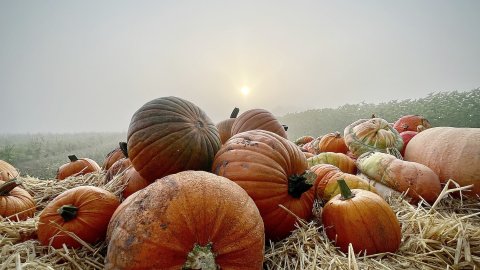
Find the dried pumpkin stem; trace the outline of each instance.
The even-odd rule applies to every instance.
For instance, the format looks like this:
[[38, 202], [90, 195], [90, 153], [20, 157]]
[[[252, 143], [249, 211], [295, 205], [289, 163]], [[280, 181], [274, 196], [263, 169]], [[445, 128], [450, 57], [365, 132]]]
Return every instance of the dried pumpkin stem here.
[[230, 116], [230, 118], [237, 118], [239, 112], [239, 108], [237, 107], [235, 107], [232, 112]]
[[77, 214], [78, 210], [79, 209], [75, 206], [71, 205], [63, 205], [62, 207], [58, 208], [57, 213], [63, 218], [65, 222], [69, 221], [75, 218]]
[[203, 270], [216, 270], [221, 268], [215, 263], [215, 255], [212, 250], [212, 243], [209, 243], [205, 246], [201, 246], [196, 243], [193, 248], [188, 254], [186, 261], [182, 268], [184, 270], [202, 269]]
[[354, 196], [351, 191], [347, 184], [346, 183], [344, 179], [338, 179], [337, 182], [340, 188], [341, 194], [341, 199], [343, 200], [347, 200], [353, 198]]
[[1, 185], [0, 186], [0, 196], [5, 196], [9, 195], [10, 191], [12, 190], [20, 184], [20, 183], [17, 179], [13, 179], [11, 180], [6, 182]]
[[128, 154], [127, 143], [125, 142], [119, 142], [119, 147], [125, 157], [128, 158]]
[[79, 159], [75, 156], [77, 155], [69, 155], [68, 157], [71, 162], [77, 161]]
[[307, 191], [312, 187], [314, 182], [316, 178], [316, 174], [310, 171], [306, 171], [304, 174], [300, 175], [295, 175], [297, 174], [291, 175], [288, 179], [288, 192], [292, 197], [296, 198], [300, 198], [303, 193]]

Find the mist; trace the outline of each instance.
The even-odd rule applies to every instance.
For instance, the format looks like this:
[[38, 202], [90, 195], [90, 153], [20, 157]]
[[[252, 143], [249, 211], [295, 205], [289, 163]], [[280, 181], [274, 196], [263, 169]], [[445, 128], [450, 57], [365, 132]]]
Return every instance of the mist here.
[[[243, 1], [239, 2], [205, 1], [0, 1], [0, 133], [71, 132], [126, 132], [133, 113], [151, 99], [167, 96], [177, 96], [191, 101], [204, 110], [214, 123], [227, 118], [235, 105], [242, 112], [252, 108], [264, 108], [277, 115], [317, 108], [334, 108], [344, 104], [365, 102], [374, 103], [423, 97], [432, 92], [445, 91], [466, 91], [480, 87], [480, 15], [480, 1], [351, 1]], [[241, 87], [250, 88], [248, 95], [242, 95]]]

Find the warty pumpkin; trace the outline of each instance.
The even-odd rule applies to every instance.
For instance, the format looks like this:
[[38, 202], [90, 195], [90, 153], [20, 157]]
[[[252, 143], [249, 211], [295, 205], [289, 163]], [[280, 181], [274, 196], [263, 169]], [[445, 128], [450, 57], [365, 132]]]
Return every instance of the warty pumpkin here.
[[342, 153], [324, 152], [307, 159], [308, 167], [311, 167], [318, 164], [330, 164], [338, 168], [345, 173], [354, 174], [358, 171], [354, 160], [346, 155]]
[[78, 159], [75, 155], [71, 155], [67, 157], [69, 158], [70, 162], [65, 164], [61, 165], [57, 171], [56, 179], [61, 180], [71, 176], [76, 176], [83, 175], [94, 172], [97, 172], [101, 170], [100, 166], [93, 160], [88, 158], [84, 158]]
[[162, 97], [148, 102], [135, 112], [131, 120], [127, 134], [128, 154], [132, 164], [142, 177], [151, 182], [166, 175], [185, 170], [210, 170], [213, 159], [221, 144], [217, 128], [203, 110], [191, 102], [177, 97]]
[[335, 241], [335, 245], [344, 253], [348, 253], [348, 247], [351, 242], [355, 254], [364, 252], [368, 255], [387, 252], [395, 252], [399, 248], [401, 241], [401, 231], [399, 222], [395, 214], [386, 201], [378, 195], [372, 192], [360, 189], [354, 189], [350, 190], [345, 181], [339, 180], [339, 184], [342, 193], [337, 195], [327, 202], [322, 211], [322, 218], [323, 226], [327, 236], [331, 241]]
[[18, 221], [25, 220], [31, 217], [33, 217], [36, 210], [36, 204], [32, 196], [25, 190], [19, 187], [20, 181], [17, 179], [13, 179], [5, 182], [0, 180], [0, 217], [7, 218], [14, 221]]
[[100, 167], [104, 170], [107, 170], [117, 161], [121, 159], [126, 157], [123, 152], [121, 148], [122, 143], [123, 144], [126, 144], [126, 142], [119, 142], [119, 147], [116, 148], [107, 154], [102, 164], [102, 167]]
[[[101, 188], [92, 186], [79, 186], [65, 191], [49, 202], [40, 215], [37, 232], [38, 238], [42, 245], [50, 245], [55, 248], [62, 248], [64, 243], [67, 247], [78, 248], [82, 246], [78, 241], [68, 235], [65, 231], [73, 233], [81, 239], [89, 244], [93, 244], [104, 239], [110, 218], [120, 203], [117, 197], [112, 193]], [[61, 230], [57, 227], [61, 227], [64, 231]]]
[[341, 153], [346, 154], [349, 150], [346, 144], [344, 139], [338, 131], [335, 132], [326, 134], [322, 136], [318, 146], [320, 152], [330, 152]]
[[186, 171], [166, 176], [134, 194], [125, 200], [111, 219], [108, 230], [109, 239], [105, 265], [106, 269], [262, 269], [264, 253], [264, 231], [262, 219], [253, 201], [241, 187], [226, 178], [202, 171]]
[[0, 180], [2, 181], [6, 181], [11, 180], [19, 176], [19, 174], [17, 170], [12, 165], [5, 161], [1, 160], [0, 161]]
[[221, 121], [216, 124], [220, 137], [221, 142], [222, 144], [226, 142], [231, 136], [231, 129], [234, 122], [237, 117], [239, 112], [239, 108], [235, 107], [232, 112], [229, 119], [226, 119]]
[[420, 132], [424, 130], [428, 129], [432, 127], [430, 123], [425, 117], [418, 115], [405, 115], [401, 117], [394, 123], [393, 127], [400, 133], [406, 131], [413, 131]]
[[252, 130], [233, 135], [221, 148], [215, 158], [211, 172], [228, 178], [241, 186], [250, 196], [257, 206], [265, 224], [265, 232], [267, 239], [277, 241], [289, 235], [295, 228], [296, 218], [278, 205], [282, 205], [299, 217], [306, 220], [311, 219], [314, 196], [314, 191], [312, 187], [316, 176], [312, 173], [307, 171], [307, 162], [305, 156], [294, 143], [272, 132], [261, 130]]
[[425, 165], [431, 169], [438, 175], [441, 182], [445, 184], [451, 178], [461, 186], [474, 185], [470, 191], [464, 193], [471, 196], [480, 195], [480, 128], [434, 127], [421, 132], [411, 139], [405, 151], [405, 160], [420, 163]]
[[437, 198], [441, 191], [440, 181], [435, 172], [423, 164], [401, 160], [389, 154], [377, 152], [369, 152], [364, 154], [357, 159], [357, 166], [360, 171], [368, 177], [376, 181], [378, 181], [399, 192], [404, 192], [408, 191], [407, 195], [413, 199], [412, 203], [418, 202], [421, 198], [430, 203], [434, 202]]
[[284, 127], [277, 119], [272, 113], [264, 109], [253, 109], [246, 111], [236, 118], [236, 119], [232, 126], [231, 132], [232, 136], [239, 133], [251, 130], [264, 130], [272, 132], [284, 138], [287, 138], [287, 134]]

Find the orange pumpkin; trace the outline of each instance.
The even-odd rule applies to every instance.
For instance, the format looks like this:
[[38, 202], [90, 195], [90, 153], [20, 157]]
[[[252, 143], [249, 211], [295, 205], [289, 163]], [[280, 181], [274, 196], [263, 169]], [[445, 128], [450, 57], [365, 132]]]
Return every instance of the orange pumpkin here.
[[112, 218], [108, 230], [109, 242], [104, 269], [261, 269], [264, 257], [264, 231], [262, 219], [253, 201], [241, 187], [229, 180], [204, 171], [184, 171], [176, 174], [168, 175], [129, 197], [121, 205]]
[[357, 168], [353, 159], [342, 153], [324, 152], [312, 157], [307, 159], [308, 165], [310, 167], [319, 164], [330, 164], [338, 168], [345, 173], [354, 174], [357, 172]]
[[223, 120], [216, 124], [220, 137], [221, 142], [222, 144], [226, 142], [231, 136], [231, 129], [234, 122], [238, 115], [239, 111], [239, 109], [235, 107], [231, 114], [229, 119]]
[[319, 142], [319, 151], [322, 152], [330, 152], [341, 153], [346, 154], [349, 150], [346, 144], [344, 139], [338, 131], [336, 132], [327, 134], [323, 136]]
[[36, 204], [32, 196], [25, 190], [17, 186], [21, 183], [17, 179], [13, 179], [6, 182], [0, 180], [0, 217], [9, 218], [10, 220], [17, 221], [25, 220], [31, 217], [33, 217], [36, 210]]
[[129, 167], [124, 173], [121, 177], [121, 182], [126, 184], [125, 188], [122, 193], [123, 198], [126, 198], [137, 191], [142, 189], [148, 186], [149, 182], [144, 179], [133, 167]]
[[394, 123], [393, 127], [400, 133], [406, 131], [411, 131], [420, 132], [426, 129], [428, 129], [432, 127], [430, 123], [425, 117], [418, 115], [406, 115], [401, 117]]
[[328, 201], [329, 200], [336, 195], [340, 193], [340, 188], [339, 188], [337, 180], [342, 179], [353, 189], [362, 189], [371, 191], [377, 194], [376, 188], [368, 181], [355, 175], [343, 172], [338, 168], [332, 165], [328, 164], [317, 164], [309, 169], [317, 175], [315, 182], [315, 193], [318, 198], [324, 201]]
[[345, 181], [339, 180], [339, 184], [342, 193], [337, 195], [327, 202], [322, 211], [322, 218], [323, 226], [327, 236], [331, 241], [335, 241], [335, 245], [344, 253], [348, 253], [348, 246], [351, 243], [355, 253], [366, 252], [367, 255], [388, 252], [395, 252], [399, 248], [401, 241], [401, 233], [399, 221], [386, 201], [378, 195], [372, 192], [360, 189], [349, 189]]
[[61, 165], [57, 171], [56, 179], [61, 180], [71, 176], [77, 176], [100, 171], [101, 169], [97, 163], [93, 160], [88, 158], [84, 158], [78, 159], [75, 155], [71, 155], [67, 157], [71, 160], [69, 161], [71, 162]]
[[2, 181], [6, 181], [11, 180], [17, 177], [18, 177], [19, 174], [17, 170], [10, 164], [2, 160], [0, 160], [0, 180]]
[[131, 162], [129, 158], [128, 157], [127, 144], [125, 143], [120, 143], [120, 148], [122, 152], [125, 157], [118, 160], [108, 169], [106, 174], [105, 177], [105, 182], [109, 182], [111, 180], [117, 175], [123, 173], [127, 168], [131, 167]]
[[314, 198], [314, 191], [312, 187], [315, 176], [312, 172], [307, 173], [307, 164], [305, 156], [294, 143], [272, 132], [261, 130], [251, 130], [232, 136], [221, 148], [215, 158], [212, 168], [212, 172], [230, 179], [244, 188], [256, 204], [264, 221], [266, 238], [276, 241], [289, 235], [291, 231], [295, 229], [296, 218], [278, 205], [282, 205], [299, 217], [307, 220], [311, 218]]
[[480, 128], [435, 127], [426, 130], [419, 133], [410, 140], [405, 151], [405, 160], [420, 163], [425, 165], [431, 169], [439, 176], [440, 182], [445, 184], [447, 180], [452, 179], [462, 186], [474, 185], [472, 189], [468, 192], [463, 193], [472, 196], [480, 195]]
[[[91, 244], [104, 240], [110, 218], [119, 204], [119, 200], [113, 193], [97, 187], [89, 186], [79, 186], [65, 191], [53, 199], [45, 208], [40, 215], [37, 232], [39, 241], [44, 245], [50, 245], [55, 248], [61, 248], [64, 243], [67, 247], [78, 248], [82, 246], [78, 241], [68, 235], [65, 231], [73, 233], [86, 242]], [[64, 231], [60, 230], [57, 226], [61, 227]]]
[[283, 138], [287, 138], [287, 134], [284, 127], [277, 119], [273, 114], [266, 110], [262, 109], [251, 109], [241, 114], [235, 121], [232, 126], [231, 132], [232, 136], [239, 133], [256, 129], [269, 131], [275, 133]]
[[[118, 147], [116, 148], [107, 154], [102, 164], [102, 167], [101, 167], [103, 170], [107, 170], [118, 160], [126, 157], [123, 152], [121, 148], [122, 147]], [[120, 142], [119, 145], [126, 144], [126, 142]]]

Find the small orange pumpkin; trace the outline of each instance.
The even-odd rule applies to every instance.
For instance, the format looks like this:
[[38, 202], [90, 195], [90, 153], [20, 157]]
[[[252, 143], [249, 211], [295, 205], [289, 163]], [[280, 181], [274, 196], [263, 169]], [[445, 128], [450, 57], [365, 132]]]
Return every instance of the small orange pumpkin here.
[[[116, 148], [107, 154], [102, 164], [102, 167], [100, 167], [104, 170], [108, 170], [114, 163], [120, 159], [125, 158], [125, 156], [122, 150], [121, 151], [121, 147], [118, 147]], [[120, 145], [126, 142], [120, 142], [119, 145]]]
[[0, 217], [8, 218], [14, 221], [19, 221], [28, 219], [29, 217], [33, 217], [36, 210], [36, 204], [32, 196], [25, 190], [17, 186], [21, 183], [17, 179], [13, 179], [6, 182], [0, 180]]
[[19, 174], [17, 170], [10, 164], [2, 160], [0, 160], [0, 180], [5, 181], [11, 180], [17, 177], [18, 177]]
[[127, 183], [126, 187], [125, 188], [122, 193], [123, 198], [126, 198], [137, 191], [142, 189], [146, 187], [151, 183], [147, 181], [132, 167], [129, 167], [124, 173], [121, 177], [123, 179], [119, 180], [123, 183]]
[[338, 131], [335, 131], [337, 132], [327, 134], [323, 136], [319, 142], [319, 151], [322, 152], [330, 152], [341, 153], [346, 154], [349, 150], [346, 144], [344, 139]]
[[93, 160], [88, 158], [83, 158], [79, 159], [74, 155], [67, 156], [70, 160], [70, 162], [60, 166], [57, 172], [56, 179], [61, 180], [71, 176], [76, 176], [83, 175], [94, 172], [97, 172], [101, 170], [100, 166]]
[[[104, 239], [110, 218], [120, 203], [117, 197], [112, 193], [98, 187], [88, 186], [79, 186], [65, 191], [53, 199], [45, 208], [40, 215], [37, 233], [39, 241], [44, 245], [50, 245], [55, 248], [61, 248], [64, 243], [67, 247], [78, 248], [82, 246], [79, 242], [64, 232], [60, 230], [57, 226], [68, 232], [72, 232], [85, 242], [93, 244]], [[56, 226], [51, 223], [56, 223]]]
[[109, 182], [111, 180], [117, 175], [122, 173], [128, 168], [132, 166], [130, 159], [128, 158], [127, 143], [123, 142], [121, 143], [120, 144], [120, 148], [122, 152], [125, 157], [118, 160], [108, 169], [106, 174], [105, 177], [105, 182]]

